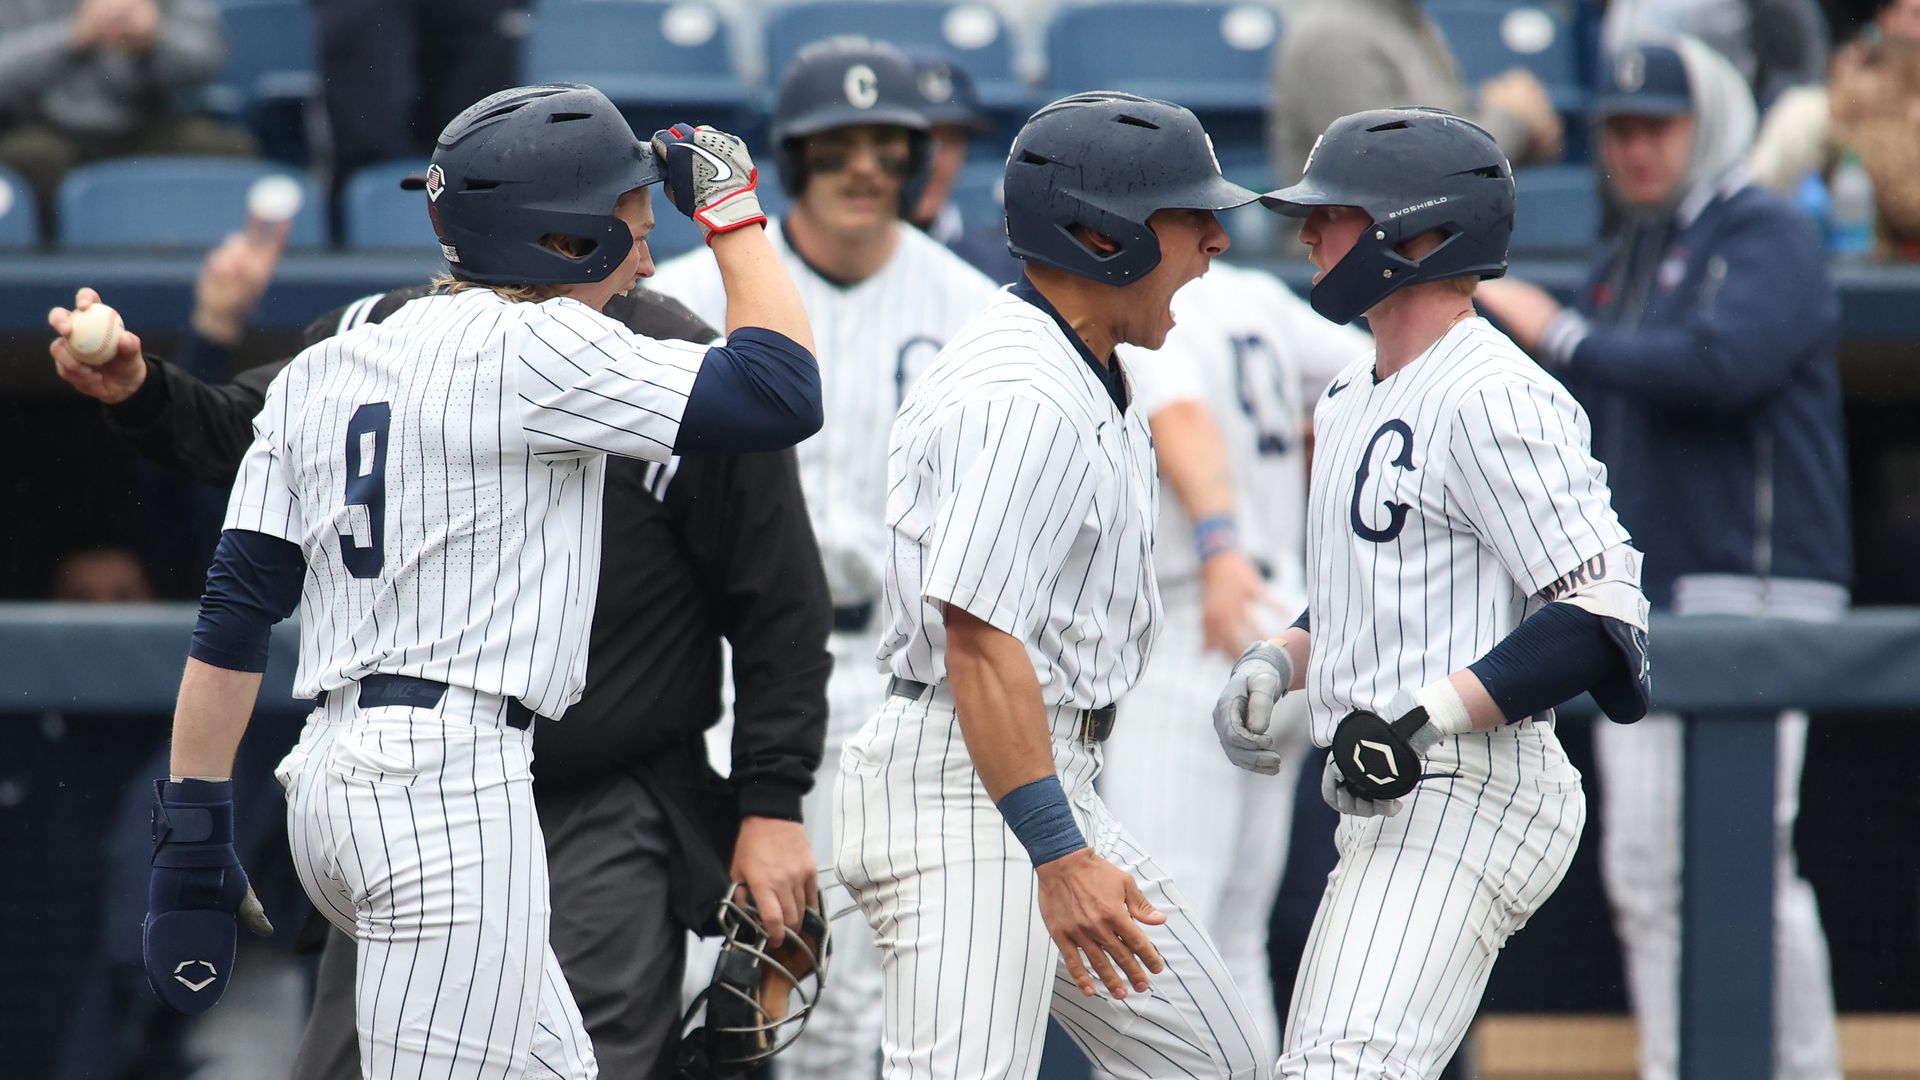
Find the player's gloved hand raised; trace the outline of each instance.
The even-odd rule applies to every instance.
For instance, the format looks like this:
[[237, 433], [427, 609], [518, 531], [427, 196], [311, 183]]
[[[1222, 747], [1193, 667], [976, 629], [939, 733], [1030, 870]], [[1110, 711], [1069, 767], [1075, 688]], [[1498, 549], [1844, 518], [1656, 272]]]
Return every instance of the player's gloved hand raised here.
[[714, 235], [755, 224], [764, 225], [767, 219], [757, 197], [757, 171], [743, 142], [735, 136], [713, 128], [680, 123], [656, 132], [650, 142], [665, 171], [665, 189], [674, 206], [700, 225], [709, 244]]
[[1239, 768], [1270, 775], [1278, 772], [1283, 758], [1275, 748], [1281, 733], [1274, 729], [1274, 711], [1279, 699], [1285, 695], [1293, 677], [1293, 662], [1283, 648], [1265, 640], [1250, 645], [1236, 662], [1212, 713], [1217, 738], [1230, 760]]
[[152, 825], [154, 844], [148, 906], [143, 931], [143, 959], [149, 983], [160, 1001], [174, 1011], [191, 1015], [206, 1011], [220, 999], [232, 972], [236, 946], [236, 921], [258, 936], [269, 936], [273, 930], [235, 854], [231, 782], [156, 781]]
[[1400, 800], [1422, 780], [1426, 755], [1447, 734], [1431, 721], [1429, 711], [1413, 694], [1402, 689], [1389, 704], [1388, 712], [1396, 718], [1390, 722], [1375, 713], [1359, 709], [1341, 720], [1335, 731], [1333, 745], [1322, 780], [1322, 795], [1327, 804], [1343, 814], [1364, 817], [1397, 815], [1401, 808]]

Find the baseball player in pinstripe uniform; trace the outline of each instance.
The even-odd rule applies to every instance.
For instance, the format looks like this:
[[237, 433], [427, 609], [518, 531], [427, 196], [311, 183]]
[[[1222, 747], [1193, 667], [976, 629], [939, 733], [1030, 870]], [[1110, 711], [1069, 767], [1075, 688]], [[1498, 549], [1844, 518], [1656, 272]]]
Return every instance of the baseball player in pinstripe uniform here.
[[[281, 767], [295, 866], [314, 905], [359, 942], [356, 1001], [363, 1074], [595, 1077], [596, 1059], [547, 939], [549, 911], [544, 851], [530, 792], [532, 718], [559, 720], [581, 691], [598, 570], [602, 489], [607, 454], [664, 460], [677, 451], [762, 449], [798, 441], [818, 426], [817, 378], [799, 298], [762, 239], [751, 161], [737, 138], [680, 124], [640, 144], [612, 104], [591, 87], [521, 86], [478, 101], [443, 131], [426, 178], [430, 212], [452, 275], [442, 292], [300, 354], [270, 386], [230, 502], [176, 709], [170, 780], [156, 783], [155, 846], [145, 952], [149, 980], [163, 1000], [184, 1012], [209, 1008], [229, 977], [236, 921], [264, 922], [231, 847], [230, 762], [258, 687], [270, 624], [300, 609], [303, 629], [294, 693], [319, 701], [312, 721]], [[706, 230], [731, 286], [727, 343], [712, 347], [639, 338], [599, 311], [645, 272], [650, 186], [664, 178], [675, 203]], [[813, 881], [805, 868], [758, 900], [766, 907], [809, 902]]]
[[[1309, 388], [1302, 369], [1342, 368], [1369, 348], [1364, 332], [1326, 321], [1275, 277], [1260, 271], [1218, 263], [1174, 296], [1175, 327], [1160, 350], [1120, 349], [1134, 388], [1133, 406], [1149, 416], [1162, 483], [1153, 560], [1165, 614], [1153, 658], [1126, 701], [1126, 737], [1109, 742], [1098, 790], [1111, 810], [1168, 872], [1218, 944], [1269, 1045], [1277, 1045], [1277, 1020], [1267, 947], [1269, 919], [1285, 868], [1297, 770], [1306, 744], [1304, 723], [1285, 723], [1297, 742], [1281, 748], [1281, 783], [1236, 769], [1222, 757], [1204, 721], [1234, 659], [1248, 641], [1274, 634], [1305, 605], [1303, 524], [1306, 502], [1305, 404], [1325, 387], [1324, 379]], [[1305, 700], [1296, 696], [1282, 707], [1304, 713]]]
[[[885, 548], [886, 431], [907, 388], [943, 345], [994, 293], [994, 284], [940, 244], [905, 223], [901, 214], [926, 160], [928, 131], [910, 61], [890, 44], [839, 36], [804, 47], [781, 79], [773, 126], [783, 185], [795, 197], [791, 212], [769, 229], [768, 238], [795, 282], [819, 343], [824, 419], [821, 432], [797, 447], [801, 476], [835, 604], [828, 733], [822, 770], [835, 770], [844, 741], [883, 701], [884, 684], [873, 676], [879, 642], [878, 607]], [[833, 989], [822, 996], [808, 1029], [779, 1060], [788, 1078], [832, 1080], [872, 1071], [880, 1041], [880, 954], [860, 920], [843, 920], [834, 939]], [[663, 264], [650, 285], [714, 322], [727, 303], [718, 266], [707, 252], [696, 251]], [[832, 862], [831, 771], [824, 771], [804, 803], [804, 816], [822, 867]]]
[[1335, 841], [1339, 852], [1298, 973], [1277, 1073], [1288, 1078], [1432, 1078], [1445, 1066], [1472, 1020], [1497, 951], [1559, 885], [1586, 821], [1581, 779], [1555, 738], [1551, 707], [1588, 689], [1615, 721], [1635, 721], [1646, 711], [1645, 600], [1638, 585], [1642, 561], [1611, 509], [1605, 471], [1588, 453], [1588, 420], [1570, 394], [1474, 312], [1470, 293], [1479, 279], [1504, 273], [1514, 205], [1511, 166], [1481, 128], [1440, 110], [1389, 109], [1343, 116], [1321, 137], [1299, 183], [1262, 197], [1268, 207], [1297, 218], [1318, 272], [1310, 301], [1338, 323], [1367, 314], [1377, 347], [1338, 375], [1317, 402], [1307, 541], [1308, 611], [1277, 638], [1251, 646], [1236, 664], [1214, 714], [1223, 748], [1243, 768], [1273, 772], [1290, 717], [1276, 705], [1289, 690], [1305, 690], [1313, 742], [1330, 748], [1321, 790], [1342, 816]]
[[990, 303], [945, 349], [907, 399], [893, 428], [888, 469], [885, 663], [889, 699], [845, 746], [834, 804], [838, 872], [857, 897], [886, 957], [884, 1076], [1034, 1077], [1049, 1012], [1099, 1066], [1118, 1076], [1265, 1077], [1270, 1055], [1216, 948], [1159, 868], [1108, 811], [1092, 787], [1118, 702], [1146, 664], [1160, 614], [1150, 559], [1157, 484], [1149, 430], [1113, 350], [1123, 342], [1157, 348], [1171, 327], [1171, 297], [1229, 244], [1213, 212], [1248, 202], [1252, 194], [1222, 179], [1205, 132], [1185, 108], [1103, 91], [1064, 98], [1034, 113], [1014, 143], [1006, 166], [1011, 246], [1028, 275]]

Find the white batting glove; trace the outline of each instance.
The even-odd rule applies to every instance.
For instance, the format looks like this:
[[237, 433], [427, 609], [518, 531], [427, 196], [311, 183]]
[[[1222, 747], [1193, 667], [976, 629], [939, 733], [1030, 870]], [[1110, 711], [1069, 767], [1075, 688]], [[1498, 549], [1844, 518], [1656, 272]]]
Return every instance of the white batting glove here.
[[655, 133], [650, 143], [664, 170], [666, 193], [676, 208], [700, 225], [709, 244], [714, 235], [755, 224], [764, 225], [767, 219], [757, 197], [757, 171], [742, 139], [717, 129], [681, 123]]
[[1275, 705], [1285, 695], [1293, 677], [1293, 664], [1285, 649], [1264, 640], [1249, 646], [1236, 662], [1227, 683], [1217, 701], [1212, 715], [1217, 737], [1228, 758], [1239, 768], [1270, 775], [1278, 772], [1283, 760], [1275, 748], [1283, 733], [1275, 729]]

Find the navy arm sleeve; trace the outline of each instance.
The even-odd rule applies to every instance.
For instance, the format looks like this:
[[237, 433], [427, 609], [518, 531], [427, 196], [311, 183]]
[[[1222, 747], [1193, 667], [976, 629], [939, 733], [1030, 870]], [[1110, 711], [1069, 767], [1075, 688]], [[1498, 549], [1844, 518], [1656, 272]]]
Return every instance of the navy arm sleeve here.
[[1298, 618], [1291, 624], [1289, 628], [1296, 628], [1311, 634], [1310, 621], [1310, 609], [1304, 609]]
[[[1567, 603], [1551, 603], [1530, 615], [1480, 659], [1469, 665], [1509, 722], [1520, 720], [1558, 705], [1591, 690], [1613, 720], [1624, 723], [1639, 719], [1647, 710], [1644, 663], [1636, 670], [1618, 630], [1625, 630], [1635, 649], [1644, 656], [1644, 635], [1634, 639], [1633, 628]], [[1616, 692], [1630, 680], [1642, 692]]]
[[748, 327], [733, 332], [725, 345], [709, 350], [696, 377], [681, 418], [674, 451], [681, 454], [766, 452], [790, 447], [819, 431], [823, 418], [819, 370], [812, 354], [784, 335], [767, 329]]
[[236, 671], [263, 672], [266, 666], [271, 625], [290, 617], [299, 604], [307, 567], [301, 547], [282, 539], [253, 531], [230, 529], [222, 533], [214, 555], [188, 655], [210, 665]]

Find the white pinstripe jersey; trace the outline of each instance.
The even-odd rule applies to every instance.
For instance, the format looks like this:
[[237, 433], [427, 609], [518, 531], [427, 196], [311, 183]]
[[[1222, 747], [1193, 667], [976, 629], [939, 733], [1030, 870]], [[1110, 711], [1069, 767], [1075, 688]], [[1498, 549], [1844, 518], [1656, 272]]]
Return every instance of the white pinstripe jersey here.
[[[1134, 403], [1149, 416], [1182, 400], [1204, 404], [1219, 428], [1234, 480], [1235, 518], [1243, 551], [1272, 570], [1275, 593], [1297, 599], [1304, 595], [1304, 512], [1307, 480], [1304, 435], [1311, 400], [1325, 385], [1305, 390], [1304, 371], [1341, 369], [1371, 348], [1370, 338], [1360, 330], [1327, 321], [1271, 274], [1215, 261], [1207, 274], [1183, 287], [1174, 298], [1175, 327], [1157, 352], [1123, 346], [1121, 352], [1138, 393]], [[1200, 568], [1190, 520], [1173, 492], [1163, 490], [1153, 559], [1162, 589], [1196, 579]]]
[[[842, 283], [825, 278], [793, 251], [777, 223], [767, 233], [798, 289], [813, 332], [819, 364], [824, 417], [821, 431], [796, 447], [800, 476], [835, 604], [848, 605], [877, 601], [885, 552], [883, 517], [886, 465], [885, 435], [907, 390], [948, 340], [993, 297], [995, 286], [988, 278], [915, 228], [901, 224], [895, 253], [880, 271], [860, 282]], [[661, 265], [648, 286], [678, 300], [711, 325], [725, 326], [726, 301], [717, 264], [709, 251], [698, 249]]]
[[230, 499], [224, 527], [263, 532], [301, 545], [307, 560], [296, 696], [310, 697], [373, 672], [415, 676], [520, 699], [537, 713], [557, 719], [580, 694], [598, 578], [605, 454], [666, 460], [706, 345], [648, 340], [570, 298], [518, 304], [478, 289], [413, 300], [380, 324], [361, 326], [303, 351], [271, 384]]
[[882, 665], [894, 674], [930, 684], [945, 679], [942, 603], [952, 603], [1026, 644], [1045, 704], [1090, 708], [1111, 705], [1137, 681], [1156, 632], [1161, 606], [1150, 562], [1158, 473], [1145, 413], [1136, 407], [1120, 412], [1090, 365], [1051, 314], [1008, 292], [997, 298], [955, 337], [908, 396], [890, 435], [886, 513], [890, 539], [885, 585], [887, 624], [881, 648]]
[[1336, 722], [1355, 708], [1383, 713], [1397, 690], [1423, 687], [1479, 659], [1541, 603], [1534, 594], [1584, 561], [1629, 540], [1610, 505], [1605, 467], [1591, 457], [1589, 420], [1572, 395], [1487, 322], [1474, 316], [1452, 326], [1423, 356], [1376, 384], [1371, 353], [1344, 369], [1318, 401], [1309, 503], [1308, 572], [1312, 645], [1306, 687], [1316, 743], [1329, 746]]

